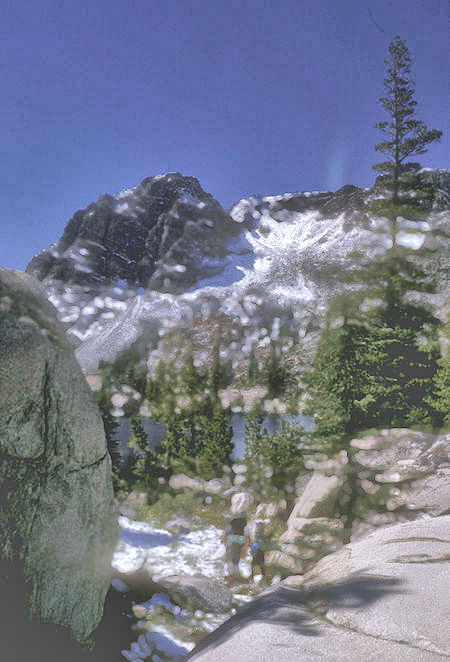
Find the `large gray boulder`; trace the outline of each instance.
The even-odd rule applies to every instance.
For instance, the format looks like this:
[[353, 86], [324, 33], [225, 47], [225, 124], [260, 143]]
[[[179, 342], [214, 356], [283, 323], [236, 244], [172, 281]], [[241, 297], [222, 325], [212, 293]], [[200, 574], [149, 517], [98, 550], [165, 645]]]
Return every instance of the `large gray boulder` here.
[[360, 515], [353, 523], [352, 541], [360, 538], [376, 527], [426, 516], [436, 516], [450, 513], [450, 434], [436, 435], [402, 428], [380, 430], [375, 434], [353, 440], [349, 443], [354, 450], [353, 461], [357, 487], [361, 496], [365, 493], [372, 502], [372, 508], [364, 508]]
[[339, 551], [323, 559], [300, 583], [300, 590], [287, 586], [279, 586], [266, 592], [240, 610], [217, 630], [203, 640], [188, 658], [200, 662], [234, 662], [277, 662], [281, 659], [297, 662], [313, 660], [320, 662], [378, 662], [381, 658], [401, 662], [435, 662], [447, 660], [450, 655], [450, 632], [448, 628], [448, 614], [450, 609], [448, 560], [450, 553], [449, 527], [450, 515], [399, 524], [375, 531], [363, 540], [349, 544]]
[[322, 557], [335, 551], [343, 545], [343, 524], [341, 520], [326, 518], [296, 518], [291, 520], [289, 528], [279, 539], [279, 549], [266, 553], [266, 565], [271, 566], [274, 572], [284, 577], [303, 573]]
[[180, 516], [172, 519], [167, 522], [165, 526], [166, 530], [173, 535], [177, 536], [189, 533], [192, 530], [193, 522], [184, 517]]
[[[446, 516], [407, 522], [375, 531], [360, 541], [350, 544], [335, 554], [322, 559], [312, 571], [305, 576], [301, 587], [309, 593], [317, 591], [323, 595], [327, 603], [325, 615], [328, 620], [338, 626], [348, 628], [369, 636], [406, 644], [420, 651], [426, 651], [450, 656], [450, 631], [448, 627], [448, 614], [450, 610], [450, 575], [449, 571], [450, 549], [450, 516]], [[379, 599], [370, 600], [358, 609], [353, 609], [346, 599], [346, 582], [360, 583], [362, 593], [366, 584], [372, 582], [379, 587]]]
[[335, 519], [338, 498], [343, 482], [342, 477], [323, 473], [316, 473], [309, 477], [305, 477], [299, 484], [303, 483], [298, 497], [287, 521], [287, 531], [281, 536], [279, 549], [271, 551], [266, 554], [266, 563], [276, 573], [283, 577], [303, 573], [316, 561], [326, 554], [336, 550], [341, 545], [342, 527], [340, 521], [337, 528]]
[[193, 478], [186, 475], [186, 474], [181, 473], [179, 474], [173, 474], [169, 481], [169, 485], [172, 489], [177, 490], [187, 490], [187, 489], [196, 491], [203, 490], [205, 482], [199, 478], [195, 477]]
[[399, 483], [420, 478], [434, 472], [441, 467], [450, 465], [450, 435], [444, 435], [438, 436], [406, 428], [393, 428], [381, 430], [375, 434], [351, 440], [350, 445], [356, 449], [355, 460], [361, 467], [375, 472], [375, 480], [379, 483]]
[[111, 560], [117, 536], [117, 529], [111, 477], [111, 463], [106, 447], [102, 422], [94, 399], [62, 329], [56, 319], [55, 311], [34, 279], [22, 273], [0, 269], [0, 399], [2, 410], [0, 421], [0, 557], [3, 563], [22, 565], [27, 587], [25, 601], [28, 615], [39, 621], [56, 624], [68, 629], [76, 640], [84, 644], [91, 642], [91, 636], [102, 617], [105, 596], [109, 586]]
[[[377, 528], [426, 516], [438, 516], [450, 513], [450, 434], [437, 435], [404, 428], [381, 429], [373, 434], [351, 440], [352, 456], [343, 451], [336, 458], [315, 464], [316, 470], [295, 503], [287, 523], [287, 531], [281, 538], [280, 550], [269, 553], [267, 561], [285, 576], [306, 572], [317, 560], [340, 547], [345, 539], [358, 540]], [[353, 498], [354, 517], [347, 531], [336, 529], [335, 518], [345, 522], [349, 498]]]
[[167, 592], [172, 600], [174, 602], [182, 607], [193, 610], [198, 609], [208, 612], [223, 612], [231, 609], [233, 602], [233, 594], [227, 587], [199, 574], [193, 575], [173, 575], [157, 578], [156, 581], [162, 591]]
[[217, 495], [222, 494], [231, 486], [231, 481], [227, 478], [213, 478], [205, 483], [204, 487], [204, 491], [209, 494], [213, 494]]
[[317, 472], [308, 483], [304, 491], [296, 502], [288, 520], [289, 528], [296, 518], [307, 518], [332, 517], [335, 513], [335, 507], [337, 499], [342, 482], [339, 477], [334, 475], [328, 476]]
[[436, 516], [450, 513], [450, 467], [444, 467], [435, 473], [424, 478], [413, 482], [409, 486], [407, 507], [411, 510], [423, 511], [431, 515]]

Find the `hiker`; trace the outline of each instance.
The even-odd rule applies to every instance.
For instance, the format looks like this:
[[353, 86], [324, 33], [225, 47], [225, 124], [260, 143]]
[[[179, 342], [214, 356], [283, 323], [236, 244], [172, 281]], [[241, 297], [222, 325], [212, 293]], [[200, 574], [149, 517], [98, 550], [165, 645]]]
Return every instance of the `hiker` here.
[[224, 530], [221, 540], [225, 546], [226, 554], [227, 572], [231, 579], [236, 580], [240, 579], [239, 561], [245, 557], [250, 543], [247, 532], [247, 513], [252, 503], [252, 499], [249, 493], [244, 492], [233, 495], [231, 506], [231, 517]]
[[[264, 554], [265, 548], [264, 542], [266, 535], [266, 526], [264, 520], [258, 519], [253, 521], [247, 526], [250, 544], [251, 562], [251, 574], [252, 580], [254, 583], [256, 574], [261, 574], [263, 580], [265, 581], [266, 577], [265, 558]], [[258, 567], [259, 573], [254, 572]]]
[[245, 557], [250, 543], [249, 539], [245, 532], [247, 521], [245, 512], [232, 515], [230, 522], [226, 526], [222, 537], [222, 541], [225, 545], [226, 551], [226, 556], [227, 570], [229, 577], [235, 580], [240, 580], [240, 572], [239, 563], [241, 559]]

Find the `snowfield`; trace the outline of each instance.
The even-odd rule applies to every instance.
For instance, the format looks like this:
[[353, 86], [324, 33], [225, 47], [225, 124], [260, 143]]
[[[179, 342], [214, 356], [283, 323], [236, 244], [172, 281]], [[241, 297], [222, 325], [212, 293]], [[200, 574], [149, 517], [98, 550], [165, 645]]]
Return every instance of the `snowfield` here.
[[[222, 584], [225, 580], [224, 548], [220, 541], [221, 531], [213, 526], [192, 531], [187, 534], [175, 536], [160, 528], [155, 528], [150, 524], [131, 520], [121, 515], [119, 519], [121, 538], [114, 554], [112, 562], [113, 571], [128, 574], [144, 566], [156, 581], [165, 575], [182, 574], [192, 575], [199, 573]], [[130, 649], [121, 651], [123, 658], [132, 662], [157, 661], [160, 653], [172, 662], [177, 662], [195, 646], [194, 642], [180, 639], [171, 623], [152, 622], [150, 616], [151, 630], [139, 636], [136, 642], [132, 643]], [[150, 615], [161, 606], [175, 617], [173, 621], [186, 624], [201, 623], [202, 629], [207, 632], [215, 629], [232, 614], [224, 614], [206, 613], [199, 610], [191, 612], [172, 603], [168, 595], [164, 593], [156, 593], [148, 600], [140, 604]], [[249, 560], [241, 561], [242, 576], [249, 576], [250, 572]], [[117, 590], [126, 590], [126, 586], [120, 579], [114, 579], [112, 583]], [[243, 595], [235, 595], [237, 604], [249, 601], [250, 597]]]
[[197, 572], [217, 581], [223, 581], [225, 576], [223, 559], [224, 549], [220, 543], [221, 531], [215, 527], [211, 526], [205, 529], [199, 529], [183, 535], [175, 536], [162, 529], [155, 528], [149, 524], [130, 520], [122, 515], [118, 520], [121, 528], [121, 539], [113, 557], [112, 565], [114, 569], [122, 573], [128, 573], [136, 570], [143, 565], [155, 576], [180, 573], [193, 574]]

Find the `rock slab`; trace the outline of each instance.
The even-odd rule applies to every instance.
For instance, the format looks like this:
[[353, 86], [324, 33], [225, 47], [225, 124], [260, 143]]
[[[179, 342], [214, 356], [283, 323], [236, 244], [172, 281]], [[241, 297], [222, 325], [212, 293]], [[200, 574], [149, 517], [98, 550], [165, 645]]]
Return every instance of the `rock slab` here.
[[[414, 649], [450, 656], [450, 631], [447, 626], [450, 607], [450, 516], [417, 520], [377, 530], [355, 543], [351, 543], [335, 554], [323, 558], [305, 578], [301, 588], [309, 592], [327, 587], [324, 594], [329, 602], [325, 617], [335, 625], [352, 629], [366, 635], [400, 643], [406, 643]], [[367, 587], [373, 586], [378, 593], [377, 599], [363, 600], [359, 609], [349, 607], [346, 592], [351, 584], [362, 596]]]
[[302, 579], [298, 578], [297, 589], [281, 585], [262, 594], [255, 600], [241, 608], [235, 615], [202, 641], [188, 658], [200, 662], [230, 662], [237, 660], [244, 662], [277, 662], [281, 659], [297, 662], [316, 660], [320, 662], [376, 662], [383, 658], [400, 662], [442, 662], [450, 657], [450, 632], [448, 628], [449, 599], [450, 515], [399, 524], [375, 531], [362, 540], [347, 545], [339, 551], [323, 559]]
[[194, 576], [188, 575], [172, 575], [160, 578], [156, 580], [162, 591], [167, 592], [172, 600], [174, 602], [184, 608], [193, 610], [198, 609], [208, 612], [223, 612], [231, 609], [233, 601], [233, 594], [227, 587], [217, 583], [206, 577], [199, 574]]

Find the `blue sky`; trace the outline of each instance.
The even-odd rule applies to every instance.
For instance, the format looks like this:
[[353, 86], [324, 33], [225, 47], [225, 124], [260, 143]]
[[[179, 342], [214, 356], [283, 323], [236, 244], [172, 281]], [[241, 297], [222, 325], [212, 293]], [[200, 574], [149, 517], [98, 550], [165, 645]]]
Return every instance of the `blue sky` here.
[[2, 84], [1, 122], [3, 155], [0, 161], [2, 192], [0, 231], [0, 266], [24, 269], [32, 256], [58, 239], [71, 215], [103, 194], [138, 184], [144, 177], [172, 170], [193, 176], [227, 208], [244, 196], [306, 190], [334, 190], [347, 183], [368, 187], [375, 181], [371, 165], [380, 159], [373, 147], [380, 137], [372, 125], [385, 117], [376, 99], [383, 93], [384, 63], [388, 44], [397, 33], [405, 40], [415, 59], [417, 114], [431, 127], [446, 131], [441, 144], [433, 145], [420, 161], [428, 167], [449, 167], [448, 115], [449, 7], [447, 0], [348, 0], [344, 3], [333, 0], [113, 0], [3, 0], [0, 28], [0, 61]]

